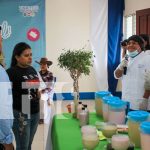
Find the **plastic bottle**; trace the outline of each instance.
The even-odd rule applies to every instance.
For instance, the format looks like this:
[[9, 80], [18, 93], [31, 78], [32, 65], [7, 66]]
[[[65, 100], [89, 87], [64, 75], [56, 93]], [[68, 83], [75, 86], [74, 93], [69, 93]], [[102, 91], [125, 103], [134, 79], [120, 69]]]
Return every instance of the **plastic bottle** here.
[[83, 102], [78, 102], [77, 109], [77, 119], [79, 119], [79, 115], [82, 110], [82, 106], [83, 108], [82, 103]]
[[86, 112], [84, 107], [83, 107], [81, 112], [79, 113], [79, 117], [80, 127], [85, 126], [83, 125], [87, 125], [88, 120], [87, 119], [87, 112]]
[[86, 112], [87, 112], [87, 124], [89, 124], [89, 111], [87, 105], [88, 104], [83, 104], [84, 107]]

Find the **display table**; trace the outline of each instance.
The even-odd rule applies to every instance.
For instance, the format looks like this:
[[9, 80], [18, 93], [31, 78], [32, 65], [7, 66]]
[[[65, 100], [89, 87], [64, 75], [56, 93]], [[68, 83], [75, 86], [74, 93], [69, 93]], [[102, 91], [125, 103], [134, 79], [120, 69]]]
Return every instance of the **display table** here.
[[[54, 116], [53, 121], [52, 128], [51, 133], [52, 131], [51, 137], [52, 135], [53, 150], [83, 150], [82, 139], [81, 133], [81, 129], [79, 126], [79, 122], [78, 120], [73, 118], [71, 114], [65, 113], [67, 114], [59, 115]], [[97, 120], [103, 121], [102, 120], [102, 119], [98, 117], [97, 117], [95, 113], [90, 113], [90, 118], [89, 123], [92, 125], [94, 125]], [[102, 141], [100, 141], [99, 144], [95, 150], [103, 150], [104, 145], [106, 144], [106, 140]], [[137, 150], [141, 150], [139, 149], [134, 149]]]

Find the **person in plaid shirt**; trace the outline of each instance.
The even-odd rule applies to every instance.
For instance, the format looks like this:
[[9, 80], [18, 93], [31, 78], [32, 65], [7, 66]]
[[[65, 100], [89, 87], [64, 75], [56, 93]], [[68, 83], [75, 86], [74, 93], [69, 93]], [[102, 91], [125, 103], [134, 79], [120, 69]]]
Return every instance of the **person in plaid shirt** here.
[[46, 88], [42, 90], [40, 104], [40, 119], [39, 123], [41, 124], [44, 123], [48, 123], [50, 119], [50, 106], [52, 102], [53, 96], [53, 92], [54, 94], [53, 90], [54, 80], [53, 73], [48, 70], [49, 66], [53, 65], [52, 64], [52, 61], [49, 61], [47, 58], [43, 57], [45, 58], [41, 58], [40, 62], [36, 61], [40, 66], [40, 70], [39, 72], [41, 76], [43, 81], [45, 82], [46, 86]]

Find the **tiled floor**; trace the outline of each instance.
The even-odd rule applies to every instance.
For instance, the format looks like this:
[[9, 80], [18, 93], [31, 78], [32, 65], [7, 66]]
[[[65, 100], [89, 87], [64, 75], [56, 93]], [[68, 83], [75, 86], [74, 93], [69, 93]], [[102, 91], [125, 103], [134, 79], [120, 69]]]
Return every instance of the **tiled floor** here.
[[[45, 150], [44, 145], [45, 140], [46, 142], [45, 136], [44, 132], [45, 133], [47, 129], [48, 128], [43, 125], [39, 125], [32, 145], [32, 150]], [[66, 107], [67, 105], [68, 104], [72, 102], [73, 101], [56, 101], [58, 102], [54, 102], [56, 113], [59, 114], [64, 112], [68, 112]], [[83, 102], [82, 100], [83, 104], [87, 104], [88, 106], [89, 111], [91, 112], [95, 111], [95, 104], [94, 100], [83, 100]]]

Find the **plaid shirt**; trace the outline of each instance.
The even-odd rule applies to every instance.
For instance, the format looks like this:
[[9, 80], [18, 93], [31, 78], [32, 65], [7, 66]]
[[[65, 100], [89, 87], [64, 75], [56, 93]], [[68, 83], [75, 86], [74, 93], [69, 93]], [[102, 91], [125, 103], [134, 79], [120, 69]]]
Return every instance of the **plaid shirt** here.
[[47, 72], [43, 73], [42, 72], [42, 71], [39, 72], [41, 76], [43, 81], [44, 81], [46, 85], [46, 89], [45, 89], [41, 91], [44, 92], [46, 90], [50, 91], [54, 81], [53, 73], [47, 70]]

